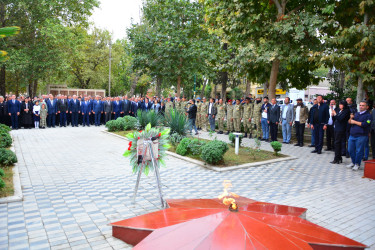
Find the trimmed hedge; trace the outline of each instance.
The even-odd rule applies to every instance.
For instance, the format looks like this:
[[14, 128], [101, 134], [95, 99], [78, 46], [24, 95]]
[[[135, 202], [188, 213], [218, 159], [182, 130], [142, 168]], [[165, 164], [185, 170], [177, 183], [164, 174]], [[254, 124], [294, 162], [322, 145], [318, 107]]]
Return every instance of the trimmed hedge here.
[[0, 124], [0, 132], [5, 131], [6, 132], [10, 132], [11, 130], [12, 129], [8, 126], [4, 124]]
[[224, 154], [228, 151], [229, 147], [228, 146], [225, 142], [217, 140], [213, 140], [203, 145], [201, 153], [201, 158], [207, 163], [212, 164], [216, 164], [223, 160], [223, 158]]
[[5, 166], [14, 165], [12, 164], [17, 163], [17, 158], [14, 152], [8, 149], [2, 148], [0, 148], [0, 165]]
[[0, 131], [0, 148], [7, 148], [11, 146], [12, 144], [12, 139], [9, 133], [4, 131]]
[[119, 131], [123, 131], [128, 130], [135, 129], [137, 124], [137, 119], [134, 117], [130, 116], [126, 116], [124, 117], [119, 117], [115, 120], [108, 121], [105, 126], [106, 126], [109, 132]]

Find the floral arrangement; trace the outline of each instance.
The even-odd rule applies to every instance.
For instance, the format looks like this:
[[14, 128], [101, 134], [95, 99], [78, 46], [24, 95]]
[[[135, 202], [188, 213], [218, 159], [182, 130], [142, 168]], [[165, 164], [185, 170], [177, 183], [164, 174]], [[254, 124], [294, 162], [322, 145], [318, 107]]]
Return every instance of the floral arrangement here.
[[[139, 140], [144, 139], [142, 140], [148, 139], [152, 137], [157, 138], [158, 142], [158, 156], [156, 160], [158, 169], [161, 165], [165, 166], [165, 162], [166, 152], [170, 146], [168, 138], [169, 136], [170, 129], [165, 129], [161, 131], [157, 128], [151, 128], [151, 124], [148, 124], [143, 131], [137, 131], [130, 133], [126, 136], [130, 141], [128, 145], [127, 151], [122, 155], [126, 157], [130, 157], [130, 165], [132, 166], [134, 174], [138, 173], [141, 169], [142, 164], [138, 164], [137, 145]], [[145, 175], [149, 175], [150, 170], [153, 171], [153, 165], [151, 160], [145, 160], [143, 172]]]

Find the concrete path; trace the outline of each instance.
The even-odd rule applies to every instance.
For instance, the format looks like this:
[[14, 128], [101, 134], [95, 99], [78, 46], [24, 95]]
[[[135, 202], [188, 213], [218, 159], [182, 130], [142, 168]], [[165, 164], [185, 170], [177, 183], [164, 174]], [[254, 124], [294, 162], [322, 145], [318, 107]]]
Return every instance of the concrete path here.
[[[24, 196], [24, 201], [0, 205], [0, 249], [122, 249], [131, 247], [111, 236], [111, 228], [108, 224], [116, 221], [157, 210], [160, 204], [154, 176], [143, 177], [135, 206], [130, 203], [136, 178], [131, 172], [128, 159], [121, 156], [127, 147], [127, 141], [102, 132], [105, 127], [75, 128], [68, 127], [42, 130], [22, 130], [12, 131], [15, 149], [19, 160], [19, 167]], [[306, 147], [302, 148], [284, 144], [281, 153], [295, 156], [299, 159], [269, 165], [221, 173], [212, 171], [181, 160], [169, 157], [167, 167], [161, 169], [163, 189], [166, 198], [212, 198], [221, 193], [223, 180], [231, 180], [234, 186], [233, 191], [240, 195], [259, 200], [309, 208], [306, 219], [368, 245], [375, 249], [375, 181], [363, 178], [363, 170], [356, 172], [345, 168], [345, 164], [333, 165], [329, 163], [333, 158], [333, 152], [325, 152], [321, 155], [311, 154], [311, 149]], [[244, 139], [244, 144], [249, 145], [254, 144], [253, 140]], [[269, 143], [262, 143], [262, 148], [271, 150]], [[225, 135], [215, 135], [220, 139], [227, 140]], [[201, 137], [209, 138], [207, 133], [201, 133]]]

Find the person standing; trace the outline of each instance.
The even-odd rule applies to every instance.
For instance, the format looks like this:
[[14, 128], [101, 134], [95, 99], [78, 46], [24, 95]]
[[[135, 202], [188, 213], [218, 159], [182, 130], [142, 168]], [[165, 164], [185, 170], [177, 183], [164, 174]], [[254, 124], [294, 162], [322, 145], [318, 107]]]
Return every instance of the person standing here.
[[251, 103], [251, 99], [248, 97], [246, 97], [244, 106], [243, 107], [243, 122], [244, 130], [245, 134], [244, 137], [248, 137], [247, 136], [249, 132], [249, 138], [251, 138], [251, 117], [253, 108], [253, 104]]
[[34, 102], [33, 108], [34, 120], [34, 124], [35, 128], [39, 129], [40, 117], [40, 109], [41, 107], [39, 106], [39, 102], [38, 100]]
[[17, 100], [15, 95], [12, 95], [11, 100], [9, 100], [7, 104], [8, 109], [8, 113], [11, 118], [12, 129], [18, 129], [18, 118], [20, 114], [21, 110], [21, 105], [19, 101]]
[[214, 132], [215, 132], [215, 118], [217, 113], [217, 109], [214, 101], [216, 100], [214, 98], [210, 98], [210, 103], [208, 105], [207, 113], [206, 117], [208, 117], [210, 125], [210, 130]]
[[48, 111], [47, 106], [45, 103], [46, 102], [41, 102], [40, 115], [40, 128], [45, 129], [45, 128], [47, 125], [46, 120], [48, 115]]
[[66, 100], [64, 96], [62, 96], [61, 99], [59, 99], [57, 103], [58, 107], [57, 107], [59, 115], [60, 115], [60, 127], [64, 126], [65, 127], [66, 127], [67, 119], [67, 114], [69, 111], [68, 101]]
[[226, 107], [227, 113], [227, 131], [226, 135], [229, 135], [229, 133], [234, 131], [233, 120], [233, 115], [234, 105], [233, 105], [234, 103], [230, 100], [229, 100]]
[[208, 122], [207, 115], [208, 108], [208, 104], [205, 97], [203, 97], [203, 103], [201, 105], [201, 122], [200, 126], [203, 131], [208, 131], [207, 126]]
[[222, 99], [219, 99], [219, 103], [217, 105], [217, 111], [218, 127], [219, 131], [218, 134], [223, 134], [224, 128], [224, 121], [226, 113], [226, 105], [224, 104]]
[[0, 96], [0, 124], [6, 124], [6, 119], [8, 114], [7, 103], [4, 99], [4, 97], [2, 96]]
[[326, 130], [329, 117], [329, 107], [323, 102], [323, 98], [320, 94], [317, 97], [317, 104], [313, 106], [315, 107], [311, 115], [312, 115], [312, 123], [311, 127], [314, 131], [315, 139], [315, 150], [311, 152], [313, 153], [321, 154], [323, 144], [324, 130]]
[[86, 124], [89, 128], [90, 126], [90, 122], [91, 106], [90, 102], [86, 99], [88, 98], [84, 98], [84, 102], [83, 100], [81, 104], [82, 122], [84, 128]]
[[166, 117], [170, 117], [170, 114], [171, 110], [175, 109], [174, 108], [174, 106], [173, 101], [172, 103], [170, 96], [167, 100], [167, 103], [165, 105], [165, 109]]
[[[119, 116], [120, 118], [120, 116], [122, 112], [122, 105], [119, 99], [119, 97], [116, 97], [114, 102], [113, 103], [113, 108], [114, 120], [116, 120]], [[133, 114], [134, 116], [134, 113]]]
[[307, 123], [308, 123], [307, 127], [310, 128], [311, 136], [311, 144], [307, 147], [315, 147], [315, 136], [314, 131], [311, 127], [312, 123], [312, 119], [311, 115], [314, 109], [315, 109], [315, 105], [317, 104], [317, 100], [315, 98], [313, 101], [313, 106], [310, 108], [309, 113], [308, 119]]
[[284, 101], [284, 103], [281, 108], [282, 131], [283, 137], [283, 143], [289, 144], [291, 139], [292, 126], [294, 118], [294, 108], [293, 104], [290, 103], [290, 98], [288, 97], [286, 97]]
[[[342, 150], [342, 154], [347, 156], [346, 157], [346, 158], [350, 158], [350, 156], [348, 146], [348, 142], [350, 134], [350, 130], [352, 126], [350, 123], [347, 127], [346, 134], [345, 148], [344, 146]], [[347, 99], [346, 97], [346, 102], [347, 102], [350, 113], [354, 115], [356, 112], [357, 114], [357, 108], [355, 104], [354, 103], [352, 98], [348, 97]]]
[[71, 115], [71, 119], [72, 121], [71, 123], [72, 127], [78, 127], [78, 118], [80, 111], [80, 101], [78, 100], [76, 95], [73, 95], [73, 99], [69, 102], [69, 111]]
[[46, 102], [47, 104], [48, 115], [47, 118], [47, 124], [48, 128], [52, 127], [54, 128], [55, 126], [56, 118], [57, 112], [58, 114], [57, 106], [57, 102], [54, 98], [52, 94], [50, 94], [49, 97]]
[[304, 143], [304, 136], [305, 124], [308, 118], [309, 113], [308, 109], [303, 103], [301, 98], [298, 98], [296, 107], [294, 107], [294, 121], [296, 134], [297, 142], [294, 146], [298, 146], [303, 147]]
[[33, 111], [32, 102], [31, 102], [29, 97], [26, 97], [24, 102], [22, 102], [21, 107], [21, 112], [22, 122], [25, 129], [30, 129], [33, 123]]
[[94, 120], [95, 126], [100, 126], [101, 124], [101, 115], [103, 112], [103, 105], [101, 101], [100, 99], [99, 101], [99, 96], [96, 96], [96, 97], [92, 104], [92, 112], [94, 115]]
[[335, 100], [331, 100], [330, 102], [329, 111], [329, 118], [327, 126], [326, 135], [327, 146], [326, 150], [329, 151], [334, 149], [335, 148], [334, 139], [334, 125], [333, 116], [332, 114], [334, 110], [337, 113], [339, 111], [336, 107], [336, 102]]
[[[128, 101], [128, 96], [126, 95], [122, 103], [123, 103], [122, 105], [123, 113], [124, 111], [124, 116], [131, 115], [131, 103], [129, 99]], [[108, 101], [108, 98], [107, 99]]]
[[351, 126], [349, 140], [348, 144], [349, 144], [348, 148], [352, 163], [347, 166], [348, 168], [352, 168], [352, 170], [357, 171], [360, 167], [360, 166], [364, 153], [365, 141], [366, 143], [369, 133], [372, 120], [372, 116], [367, 109], [368, 107], [366, 102], [362, 101], [359, 105], [359, 111], [355, 115], [351, 114], [348, 122]]
[[240, 133], [241, 131], [241, 122], [243, 110], [243, 108], [241, 104], [240, 99], [237, 99], [233, 109], [233, 119], [232, 117], [234, 129], [237, 133]]
[[261, 108], [261, 124], [263, 133], [263, 137], [262, 140], [267, 141], [269, 141], [269, 126], [267, 118], [268, 116], [269, 108], [272, 106], [269, 104], [269, 100], [268, 97], [264, 97], [263, 100], [263, 104]]
[[253, 114], [251, 120], [251, 121], [253, 125], [253, 132], [252, 134], [253, 138], [258, 138], [260, 141], [261, 137], [261, 119], [262, 113], [261, 109], [262, 107], [261, 98], [259, 97], [257, 97], [255, 103], [254, 102]]
[[197, 129], [200, 130], [201, 130], [200, 124], [201, 124], [201, 99], [199, 96], [196, 100], [197, 111], [196, 120]]
[[[108, 98], [107, 96], [107, 101], [106, 99], [103, 103], [103, 109], [105, 116], [105, 125], [110, 119], [111, 121], [111, 115], [113, 111], [113, 108], [112, 103], [109, 96]], [[129, 115], [129, 111], [125, 114]], [[126, 101], [129, 103], [130, 103], [127, 99]]]
[[338, 110], [334, 110], [332, 111], [332, 115], [334, 122], [334, 127], [335, 149], [335, 155], [334, 160], [330, 163], [334, 164], [337, 164], [342, 163], [342, 152], [343, 140], [345, 143], [346, 133], [346, 129], [348, 125], [348, 121], [350, 117], [350, 111], [349, 109], [346, 101], [340, 101]]
[[372, 149], [373, 159], [375, 159], [375, 103], [374, 106], [372, 110], [372, 115], [371, 132], [371, 145]]
[[272, 142], [277, 140], [278, 125], [280, 120], [280, 106], [277, 105], [277, 102], [275, 98], [274, 97], [271, 101], [271, 106], [268, 113], [267, 112], [268, 117], [267, 119], [270, 127], [271, 141]]
[[193, 127], [195, 131], [195, 135], [198, 135], [198, 132], [195, 124], [197, 112], [197, 106], [195, 105], [195, 101], [193, 98], [191, 101], [190, 99], [190, 104], [191, 104], [188, 109], [186, 113], [187, 113], [189, 121], [189, 130], [191, 134], [192, 132]]

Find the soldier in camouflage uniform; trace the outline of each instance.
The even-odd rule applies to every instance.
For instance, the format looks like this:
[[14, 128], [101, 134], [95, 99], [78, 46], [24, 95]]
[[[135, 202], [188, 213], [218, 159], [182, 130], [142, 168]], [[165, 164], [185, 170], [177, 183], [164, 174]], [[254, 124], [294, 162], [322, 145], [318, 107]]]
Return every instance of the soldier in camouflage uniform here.
[[224, 104], [222, 99], [220, 99], [218, 104], [217, 105], [217, 111], [218, 127], [219, 131], [218, 134], [223, 134], [224, 128], [224, 121], [226, 113], [226, 105]]
[[233, 106], [232, 101], [228, 102], [226, 106], [227, 114], [227, 131], [226, 135], [227, 135], [231, 132], [234, 131], [233, 122], [232, 117], [233, 119], [233, 112], [234, 104]]
[[174, 108], [173, 102], [171, 102], [171, 98], [169, 97], [168, 96], [167, 102], [165, 104], [165, 116], [168, 117], [170, 116], [170, 110]]
[[240, 104], [240, 100], [238, 99], [237, 99], [233, 109], [233, 125], [236, 132], [240, 133], [241, 131], [241, 122], [243, 110], [243, 106]]
[[246, 97], [245, 103], [243, 106], [243, 121], [245, 136], [243, 137], [247, 137], [249, 131], [250, 136], [248, 137], [251, 138], [251, 128], [252, 130], [251, 122], [251, 118], [253, 110], [253, 105], [249, 97]]
[[205, 97], [203, 97], [203, 103], [201, 104], [201, 108], [200, 112], [201, 120], [200, 128], [205, 131], [207, 131], [208, 121], [207, 115], [208, 107], [209, 106], [208, 102], [207, 102]]
[[256, 137], [260, 139], [261, 133], [261, 106], [262, 108], [261, 98], [259, 97], [257, 97], [255, 102], [254, 103], [253, 107], [253, 111], [251, 119], [251, 122], [253, 126], [253, 130], [252, 134], [254, 138]]
[[202, 129], [200, 127], [201, 123], [200, 125], [201, 121], [201, 115], [200, 117], [201, 109], [201, 104], [200, 99], [198, 96], [196, 104], [197, 108], [197, 112], [196, 119], [197, 129], [200, 130]]

